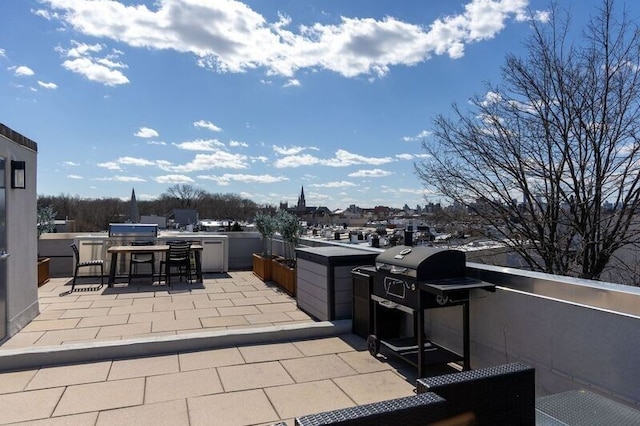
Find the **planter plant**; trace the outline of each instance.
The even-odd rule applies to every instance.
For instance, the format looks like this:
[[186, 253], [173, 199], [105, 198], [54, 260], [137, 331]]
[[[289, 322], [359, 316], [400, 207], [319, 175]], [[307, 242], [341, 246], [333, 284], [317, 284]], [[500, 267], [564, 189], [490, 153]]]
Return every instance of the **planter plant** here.
[[284, 244], [284, 258], [274, 258], [272, 261], [272, 275], [273, 281], [283, 288], [287, 293], [293, 296], [296, 294], [296, 260], [295, 251], [302, 229], [297, 216], [282, 210], [276, 216], [277, 229], [281, 236]]
[[257, 276], [264, 282], [272, 280], [272, 243], [276, 228], [276, 221], [274, 217], [266, 213], [258, 212], [255, 218], [256, 228], [261, 234], [263, 245], [263, 249], [261, 253], [253, 253], [253, 273]]
[[[53, 232], [55, 229], [55, 222], [56, 212], [54, 211], [52, 206], [39, 206], [37, 212], [37, 222], [38, 240], [43, 233]], [[49, 268], [50, 258], [42, 257], [38, 254], [37, 265], [37, 285], [39, 287], [47, 283], [50, 279], [50, 272]]]

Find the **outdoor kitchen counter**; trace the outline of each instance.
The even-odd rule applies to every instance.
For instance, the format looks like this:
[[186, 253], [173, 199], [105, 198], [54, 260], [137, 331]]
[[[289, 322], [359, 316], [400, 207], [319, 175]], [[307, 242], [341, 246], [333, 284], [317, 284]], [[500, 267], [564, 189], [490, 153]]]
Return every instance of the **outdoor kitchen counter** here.
[[[152, 252], [164, 254], [169, 250], [170, 245], [158, 245], [140, 246], [125, 245], [121, 246], [112, 246], [107, 249], [107, 253], [111, 254], [111, 258], [108, 283], [109, 287], [112, 287], [116, 278], [116, 267], [119, 254], [136, 253], [145, 253]], [[194, 252], [197, 282], [203, 283], [201, 259], [201, 254], [203, 249], [202, 245], [193, 244], [189, 248]]]

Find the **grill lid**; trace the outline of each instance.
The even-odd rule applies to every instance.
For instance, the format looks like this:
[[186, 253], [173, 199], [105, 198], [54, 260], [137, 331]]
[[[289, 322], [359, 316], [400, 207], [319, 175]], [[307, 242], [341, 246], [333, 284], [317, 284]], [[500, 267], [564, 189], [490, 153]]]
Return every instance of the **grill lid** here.
[[426, 280], [450, 278], [459, 278], [465, 276], [466, 262], [466, 256], [464, 252], [457, 250], [444, 249], [422, 246], [413, 247], [409, 246], [398, 246], [387, 249], [376, 257], [376, 268], [377, 270], [412, 278], [418, 280]]

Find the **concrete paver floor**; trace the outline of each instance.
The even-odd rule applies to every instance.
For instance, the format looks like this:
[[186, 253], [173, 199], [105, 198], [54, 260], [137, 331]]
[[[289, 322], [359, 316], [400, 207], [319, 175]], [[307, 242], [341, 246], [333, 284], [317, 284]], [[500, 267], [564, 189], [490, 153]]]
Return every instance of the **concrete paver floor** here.
[[114, 287], [100, 286], [93, 280], [83, 278], [73, 293], [69, 294], [70, 278], [54, 278], [39, 289], [40, 314], [27, 326], [1, 346], [0, 350], [39, 346], [58, 345], [73, 342], [115, 340], [133, 337], [172, 335], [205, 331], [233, 329], [313, 322], [313, 319], [297, 308], [295, 300], [272, 283], [264, 283], [249, 271], [236, 271], [223, 274], [208, 274], [202, 284], [175, 284], [171, 290], [165, 286], [152, 285], [143, 279], [134, 281], [131, 287], [118, 283]]
[[[297, 309], [294, 299], [253, 276], [251, 272], [232, 272], [223, 276], [207, 277], [203, 285], [193, 287], [177, 286], [171, 291], [153, 286], [103, 288], [95, 291], [80, 291], [65, 295], [68, 280], [54, 279], [40, 289], [41, 314], [23, 330], [0, 347], [0, 355], [42, 350], [46, 359], [49, 347], [64, 351], [84, 346], [106, 350], [115, 341], [123, 344], [115, 349], [124, 349], [146, 339], [160, 345], [179, 339], [194, 340], [206, 333], [212, 334], [214, 339], [246, 335], [241, 344], [123, 357], [117, 356], [62, 365], [47, 365], [46, 361], [36, 367], [0, 373], [0, 424], [63, 425], [267, 425], [283, 421], [292, 426], [297, 416], [412, 395], [415, 388], [414, 370], [403, 363], [372, 356], [367, 352], [365, 339], [347, 333], [335, 336], [304, 338], [306, 329], [313, 337], [314, 320]], [[295, 338], [287, 339], [288, 334], [271, 334], [271, 330], [288, 327]], [[269, 342], [271, 336], [278, 336], [277, 341]]]

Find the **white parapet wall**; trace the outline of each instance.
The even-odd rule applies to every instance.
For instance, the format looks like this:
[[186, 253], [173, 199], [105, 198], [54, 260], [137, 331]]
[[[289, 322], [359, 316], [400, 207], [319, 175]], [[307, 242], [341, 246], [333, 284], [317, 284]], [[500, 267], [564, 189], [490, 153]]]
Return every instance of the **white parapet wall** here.
[[[574, 279], [510, 269], [500, 277], [496, 267], [473, 265], [479, 269], [491, 269], [491, 276], [498, 286], [494, 294], [478, 290], [472, 293], [470, 315], [472, 369], [509, 362], [520, 361], [536, 368], [537, 395], [545, 395], [572, 389], [589, 389], [631, 405], [640, 405], [640, 370], [638, 366], [638, 343], [640, 339], [640, 316], [629, 312], [628, 306], [640, 307], [640, 289], [591, 281], [581, 283]], [[457, 351], [461, 350], [462, 325], [460, 312], [458, 308], [427, 310], [426, 335], [432, 340]], [[563, 294], [563, 298], [533, 293], [537, 290], [546, 288], [548, 293]], [[581, 303], [575, 300], [592, 300], [592, 304]], [[611, 303], [618, 299], [621, 303]]]

